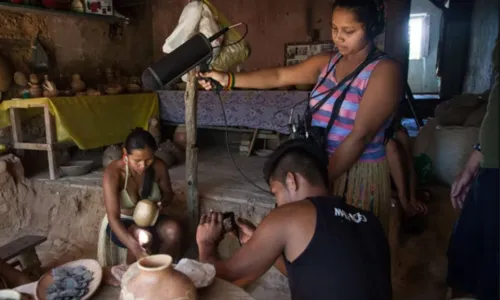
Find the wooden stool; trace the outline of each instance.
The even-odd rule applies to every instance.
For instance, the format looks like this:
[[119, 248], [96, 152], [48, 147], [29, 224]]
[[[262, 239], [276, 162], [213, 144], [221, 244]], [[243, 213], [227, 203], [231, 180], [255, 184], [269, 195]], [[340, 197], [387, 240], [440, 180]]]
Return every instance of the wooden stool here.
[[29, 276], [33, 276], [38, 278], [42, 275], [41, 268], [41, 263], [36, 252], [35, 247], [40, 244], [46, 241], [47, 237], [42, 236], [28, 235], [29, 236], [24, 236], [8, 243], [0, 247], [0, 258], [6, 261], [16, 258], [15, 262], [8, 263], [14, 267], [20, 266], [23, 272], [24, 272]]

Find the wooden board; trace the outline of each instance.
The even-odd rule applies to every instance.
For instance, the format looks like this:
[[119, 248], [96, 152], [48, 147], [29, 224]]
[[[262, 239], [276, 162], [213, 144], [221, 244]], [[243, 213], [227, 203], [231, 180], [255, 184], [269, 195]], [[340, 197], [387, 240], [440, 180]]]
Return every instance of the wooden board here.
[[0, 259], [9, 260], [17, 256], [26, 250], [34, 247], [46, 241], [48, 237], [32, 235], [27, 235], [10, 242], [0, 247]]

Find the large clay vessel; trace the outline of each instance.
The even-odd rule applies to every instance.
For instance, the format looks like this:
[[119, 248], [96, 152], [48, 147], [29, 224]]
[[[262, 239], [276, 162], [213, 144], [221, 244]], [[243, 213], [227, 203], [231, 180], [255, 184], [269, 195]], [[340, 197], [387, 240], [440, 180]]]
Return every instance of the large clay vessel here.
[[122, 279], [122, 287], [120, 296], [120, 300], [188, 300], [198, 300], [197, 292], [193, 283], [189, 277], [173, 268], [172, 263], [172, 257], [168, 255], [153, 255], [140, 259], [137, 263], [137, 268], [127, 271], [127, 273], [131, 271], [135, 273]]

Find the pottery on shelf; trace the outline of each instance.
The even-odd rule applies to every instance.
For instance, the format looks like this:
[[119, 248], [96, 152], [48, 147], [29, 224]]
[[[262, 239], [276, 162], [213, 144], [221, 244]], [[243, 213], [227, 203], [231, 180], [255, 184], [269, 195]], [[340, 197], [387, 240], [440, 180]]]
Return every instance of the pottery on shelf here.
[[43, 90], [41, 86], [37, 84], [32, 84], [29, 90], [31, 98], [37, 98], [42, 97], [43, 93]]
[[107, 147], [103, 153], [102, 161], [102, 165], [104, 168], [108, 165], [113, 161], [121, 158], [122, 154], [122, 150], [119, 146], [115, 145], [110, 145], [112, 146]]
[[33, 85], [37, 85], [39, 82], [38, 76], [35, 74], [30, 74], [29, 77], [29, 82]]
[[82, 92], [86, 90], [86, 85], [84, 81], [82, 80], [80, 75], [78, 74], [74, 74], [73, 73], [72, 78], [71, 86], [74, 92], [79, 93], [77, 92]]
[[84, 6], [81, 0], [73, 0], [71, 3], [71, 10], [75, 12], [84, 12]]
[[127, 90], [128, 92], [133, 94], [134, 93], [139, 93], [141, 90], [141, 86], [137, 84], [133, 83], [129, 83], [128, 85], [127, 83]]
[[137, 263], [134, 273], [123, 277], [122, 281], [120, 299], [127, 300], [155, 300], [159, 299], [166, 300], [174, 300], [178, 299], [189, 300], [197, 300], [198, 298], [196, 289], [193, 283], [189, 277], [173, 268], [173, 260], [171, 256], [167, 255], [153, 255], [140, 259]]
[[135, 224], [140, 227], [148, 227], [153, 226], [156, 222], [158, 218], [160, 212], [156, 203], [150, 200], [145, 199], [138, 202], [134, 210], [133, 217]]
[[122, 92], [123, 88], [121, 85], [117, 84], [111, 84], [107, 86], [106, 91], [105, 89], [106, 94], [113, 95], [120, 94]]
[[18, 85], [22, 87], [26, 87], [28, 84], [28, 80], [25, 74], [19, 71], [14, 73], [14, 82]]

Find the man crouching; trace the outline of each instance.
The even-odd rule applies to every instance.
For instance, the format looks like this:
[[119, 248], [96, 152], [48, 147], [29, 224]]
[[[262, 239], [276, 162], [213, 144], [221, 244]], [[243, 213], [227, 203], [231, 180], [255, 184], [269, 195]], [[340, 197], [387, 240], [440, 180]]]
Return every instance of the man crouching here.
[[339, 197], [330, 196], [327, 186], [328, 178], [327, 170], [328, 160], [323, 150], [304, 140], [291, 140], [282, 144], [269, 158], [264, 167], [264, 175], [276, 199], [277, 207], [264, 218], [257, 228], [245, 220], [237, 220], [242, 246], [227, 260], [218, 260], [217, 247], [223, 236], [222, 213], [211, 212], [202, 216], [197, 231], [197, 239], [200, 261], [215, 264], [217, 277], [233, 282], [254, 280], [263, 274], [274, 265], [288, 278], [292, 299], [297, 300], [313, 299], [318, 300], [387, 300], [392, 298], [389, 245], [381, 224], [373, 214], [348, 205]]

